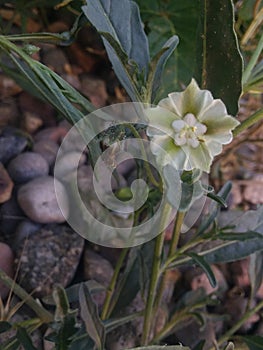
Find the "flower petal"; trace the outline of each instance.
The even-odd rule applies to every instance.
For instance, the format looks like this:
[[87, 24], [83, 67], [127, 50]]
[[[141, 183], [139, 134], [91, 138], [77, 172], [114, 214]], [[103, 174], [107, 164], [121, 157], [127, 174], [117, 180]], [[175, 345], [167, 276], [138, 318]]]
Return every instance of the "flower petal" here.
[[186, 170], [199, 169], [206, 172], [209, 172], [213, 157], [209, 151], [208, 147], [203, 143], [200, 143], [198, 147], [196, 148], [191, 148], [183, 147], [184, 150], [189, 160], [189, 165], [190, 169], [186, 169]]
[[147, 129], [147, 135], [149, 136], [153, 136], [157, 134], [162, 134], [164, 133], [172, 137], [173, 131], [172, 127], [171, 129], [172, 122], [181, 118], [171, 112], [166, 109], [165, 109], [158, 106], [157, 107], [145, 108], [145, 113], [148, 118], [148, 123], [149, 127]]
[[188, 113], [192, 113], [196, 116], [198, 116], [201, 110], [206, 108], [213, 102], [213, 97], [209, 90], [201, 90], [193, 78], [191, 82], [184, 91], [179, 93], [175, 92], [168, 95], [175, 112], [177, 114], [183, 117]]

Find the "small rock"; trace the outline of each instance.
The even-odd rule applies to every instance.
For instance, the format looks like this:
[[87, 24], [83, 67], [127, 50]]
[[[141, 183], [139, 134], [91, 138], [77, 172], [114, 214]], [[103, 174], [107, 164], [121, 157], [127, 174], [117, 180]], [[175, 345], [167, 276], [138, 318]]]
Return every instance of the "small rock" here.
[[33, 150], [34, 152], [39, 154], [46, 160], [49, 165], [50, 166], [54, 164], [57, 154], [59, 147], [57, 143], [51, 140], [40, 140], [33, 145]]
[[55, 171], [56, 171], [55, 175], [58, 179], [62, 179], [63, 178], [68, 174], [75, 170], [79, 166], [83, 165], [86, 161], [86, 155], [83, 153], [78, 152], [74, 151], [76, 152], [71, 152], [64, 154], [56, 160]]
[[20, 248], [16, 252], [17, 260], [20, 264], [19, 269], [19, 276], [21, 279], [21, 286], [29, 292], [35, 291], [34, 296], [39, 297], [43, 297], [51, 294], [53, 289], [54, 284], [60, 283], [64, 288], [70, 283], [74, 276], [80, 260], [84, 244], [84, 239], [67, 226], [53, 224], [45, 227], [34, 233], [26, 243], [21, 242]]
[[52, 127], [46, 128], [38, 132], [34, 137], [35, 142], [42, 140], [51, 140], [54, 142], [59, 143], [66, 135], [68, 131], [69, 130], [65, 127], [63, 126], [59, 126], [57, 127]]
[[90, 99], [90, 100], [95, 107], [100, 108], [105, 106], [107, 102], [108, 96], [106, 89], [106, 85], [104, 81], [100, 79], [94, 77], [88, 74], [84, 74], [81, 78], [81, 92]]
[[33, 179], [41, 176], [48, 175], [49, 170], [49, 166], [46, 160], [39, 154], [32, 152], [25, 152], [12, 159], [7, 168], [10, 175], [13, 180], [17, 183], [24, 183]]
[[41, 228], [41, 224], [37, 223], [34, 222], [27, 219], [21, 222], [16, 229], [14, 242], [15, 246], [18, 246], [22, 240], [26, 239], [36, 232]]
[[258, 204], [263, 203], [263, 175], [258, 175], [254, 177], [252, 181], [250, 181], [248, 185], [245, 188], [243, 194], [245, 200], [253, 204]]
[[36, 114], [28, 111], [26, 111], [23, 116], [23, 119], [22, 126], [25, 131], [31, 134], [32, 134], [38, 130], [43, 124], [43, 120]]
[[14, 98], [10, 98], [8, 99], [3, 100], [5, 101], [0, 102], [0, 127], [2, 127], [8, 125], [16, 125], [18, 121], [18, 118], [19, 114], [18, 109], [16, 105], [16, 102]]
[[18, 135], [5, 135], [3, 131], [1, 136], [1, 133], [0, 136], [0, 163], [1, 161], [4, 165], [5, 164], [12, 158], [16, 156], [22, 152], [26, 147], [28, 143], [27, 139], [25, 137]]
[[[14, 258], [13, 253], [11, 249], [7, 244], [0, 242], [0, 269], [2, 269], [8, 276], [12, 278], [13, 277], [14, 269], [13, 271]], [[5, 285], [1, 280], [0, 283], [0, 298], [5, 299], [7, 296], [9, 292], [9, 288], [5, 286]]]
[[213, 265], [211, 265], [211, 267], [217, 282], [217, 286], [216, 287], [212, 287], [208, 279], [206, 274], [201, 269], [197, 268], [194, 269], [189, 271], [186, 275], [186, 279], [190, 279], [190, 283], [192, 290], [197, 290], [198, 288], [202, 288], [205, 290], [206, 294], [210, 294], [216, 291], [224, 292], [227, 290], [228, 286], [224, 276], [217, 266]]
[[14, 236], [15, 231], [17, 226], [25, 217], [24, 213], [22, 211], [17, 202], [16, 193], [13, 193], [12, 197], [6, 202], [0, 206], [0, 220], [1, 234], [2, 232], [1, 239], [10, 244], [12, 243]]
[[43, 125], [48, 126], [52, 126], [56, 125], [55, 112], [54, 108], [50, 105], [42, 101], [26, 92], [22, 92], [19, 96], [19, 108], [24, 112], [22, 113], [29, 112], [33, 113], [41, 118], [43, 122]]
[[138, 344], [138, 339], [136, 340], [135, 336], [135, 332], [131, 325], [129, 324], [124, 324], [108, 334], [106, 341], [107, 349], [110, 350], [119, 350], [135, 348]]
[[112, 266], [109, 262], [109, 261], [103, 258], [102, 257], [91, 250], [90, 249], [86, 249], [84, 253], [84, 275], [85, 279], [90, 280], [94, 280], [106, 287], [109, 285], [114, 271]]
[[50, 47], [42, 50], [42, 59], [43, 63], [53, 70], [59, 74], [65, 73], [65, 67], [68, 63], [68, 61], [67, 57], [65, 53], [62, 49], [55, 47], [50, 48]]
[[[34, 221], [40, 223], [61, 223], [66, 220], [62, 212], [64, 213], [66, 217], [68, 216], [69, 208], [68, 200], [66, 191], [63, 185], [57, 180], [52, 177], [48, 176], [43, 176], [30, 181], [26, 184], [21, 187], [18, 192], [18, 202], [20, 206], [29, 218]], [[63, 202], [63, 208], [60, 209], [59, 205], [57, 201], [56, 191], [57, 192], [60, 198], [64, 198], [60, 201]], [[55, 184], [56, 186], [56, 190], [55, 192]]]
[[0, 203], [3, 203], [9, 200], [11, 197], [12, 192], [13, 188], [13, 183], [7, 172], [1, 162], [0, 163]]
[[17, 85], [13, 79], [3, 74], [1, 74], [0, 77], [0, 98], [3, 99], [7, 98], [8, 97], [16, 95], [22, 91], [22, 89], [18, 84]]

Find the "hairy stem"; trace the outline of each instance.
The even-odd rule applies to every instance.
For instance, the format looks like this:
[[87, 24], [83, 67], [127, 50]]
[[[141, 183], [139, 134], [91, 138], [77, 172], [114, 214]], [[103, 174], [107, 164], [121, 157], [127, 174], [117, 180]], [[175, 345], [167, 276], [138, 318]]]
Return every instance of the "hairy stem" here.
[[[164, 231], [155, 238], [155, 247], [151, 275], [149, 289], [148, 294], [144, 316], [144, 321], [142, 337], [142, 345], [147, 345], [149, 341], [150, 333], [151, 330], [153, 309], [156, 293], [159, 278], [159, 274], [163, 250], [164, 236]], [[165, 204], [163, 212], [163, 219], [166, 220], [167, 215], [169, 215], [171, 211], [171, 207], [167, 204]]]
[[[177, 248], [179, 240], [181, 229], [185, 215], [186, 214], [182, 212], [178, 212], [174, 226], [173, 232], [172, 239], [170, 243], [167, 259], [170, 259], [173, 255]], [[160, 286], [158, 291], [158, 295], [156, 299], [155, 305], [155, 309], [157, 309], [161, 301], [164, 290], [167, 280], [168, 277], [169, 279], [169, 274], [167, 270], [165, 270], [161, 278]]]

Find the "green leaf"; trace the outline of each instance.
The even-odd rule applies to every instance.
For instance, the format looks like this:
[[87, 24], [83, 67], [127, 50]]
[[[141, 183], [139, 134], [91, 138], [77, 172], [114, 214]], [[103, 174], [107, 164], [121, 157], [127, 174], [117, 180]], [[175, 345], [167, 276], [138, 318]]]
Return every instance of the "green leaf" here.
[[102, 322], [99, 317], [98, 312], [97, 305], [93, 301], [89, 290], [85, 284], [82, 284], [80, 288], [79, 293], [80, 311], [81, 317], [85, 324], [87, 332], [92, 339], [95, 343], [98, 349], [99, 350], [103, 350], [105, 341], [105, 329]]
[[213, 193], [209, 192], [207, 193], [207, 197], [208, 197], [212, 199], [218, 203], [225, 208], [227, 208], [227, 204], [225, 200], [221, 197]]
[[3, 333], [11, 329], [12, 327], [13, 326], [9, 323], [5, 321], [1, 321], [0, 324], [0, 333]]
[[129, 349], [130, 350], [167, 350], [165, 349], [172, 350], [192, 350], [188, 347], [185, 347], [181, 345], [177, 345], [169, 346], [164, 345], [160, 346], [154, 346], [140, 347]]
[[238, 102], [242, 89], [241, 81], [243, 64], [241, 55], [239, 49], [236, 34], [234, 30], [234, 8], [232, 0], [204, 0], [203, 23], [201, 34], [203, 40], [200, 58], [202, 54], [202, 86], [212, 92], [214, 97], [222, 99], [226, 105], [229, 113], [236, 116], [238, 110]]
[[[88, 288], [90, 292], [91, 293], [95, 293], [103, 291], [105, 291], [105, 287], [98, 283], [97, 281], [93, 280], [88, 280], [88, 281], [75, 284], [65, 289], [65, 290], [69, 303], [77, 302], [79, 299], [79, 290], [82, 283], [84, 283]], [[42, 299], [45, 304], [52, 305], [56, 305], [55, 301], [52, 295], [48, 295], [50, 296], [47, 296]]]
[[37, 348], [33, 346], [33, 344], [31, 339], [27, 332], [24, 328], [20, 328], [20, 326], [17, 330], [16, 336], [20, 343], [25, 349], [30, 350], [37, 350]]
[[194, 348], [193, 350], [203, 350], [204, 349], [205, 341], [206, 340], [201, 340]]
[[[201, 223], [197, 231], [197, 235], [201, 235], [202, 234], [208, 229], [215, 219], [219, 213], [221, 205], [220, 206], [218, 202], [212, 201], [209, 207], [209, 214], [208, 214], [203, 218]], [[220, 190], [217, 195], [219, 197], [224, 201], [226, 201], [230, 193], [232, 186], [231, 182], [228, 182], [224, 184], [224, 185]]]
[[[98, 31], [104, 33], [103, 41], [114, 70], [123, 86], [124, 86], [133, 101], [137, 101], [139, 96], [131, 79], [132, 71], [135, 67], [133, 61], [138, 68], [139, 73], [146, 78], [150, 59], [149, 55], [148, 40], [144, 31], [140, 16], [139, 10], [137, 4], [132, 1], [126, 0], [118, 1], [120, 0], [95, 0], [91, 1], [87, 1], [85, 6], [82, 7], [83, 12]], [[123, 52], [128, 58], [128, 62], [123, 56]], [[120, 48], [116, 51], [116, 42]], [[106, 40], [105, 33], [108, 33]], [[111, 38], [111, 42], [109, 42], [108, 38]], [[115, 42], [114, 47], [111, 45]], [[130, 68], [130, 74], [128, 72]]]
[[[121, 279], [114, 294], [113, 298], [114, 304], [114, 308], [112, 312], [113, 315], [118, 314], [121, 309], [129, 304], [135, 297], [141, 288], [140, 279], [141, 274], [140, 271], [145, 269], [145, 265], [149, 268], [151, 267], [152, 263], [154, 248], [154, 243], [155, 242], [151, 241], [145, 244], [131, 249], [126, 266]], [[139, 254], [144, 259], [143, 265], [141, 265], [141, 261], [138, 257]]]
[[213, 272], [211, 268], [207, 262], [205, 258], [193, 252], [190, 252], [186, 254], [191, 257], [196, 264], [201, 267], [206, 274], [209, 281], [212, 287], [215, 288], [217, 284], [217, 282]]
[[262, 282], [263, 278], [263, 252], [258, 252], [256, 253], [255, 253], [250, 256], [249, 265], [249, 274], [251, 285], [251, 294], [254, 298], [256, 294], [256, 293], [260, 286]]
[[245, 241], [251, 239], [257, 238], [261, 239], [262, 237], [263, 236], [259, 233], [251, 231], [243, 232], [226, 232], [222, 231], [224, 232], [218, 232], [220, 233], [216, 234], [216, 238], [221, 239], [227, 241], [236, 241], [234, 240], [241, 241]]
[[241, 339], [245, 341], [250, 350], [262, 350], [263, 348], [263, 337], [261, 336], [242, 336]]
[[152, 74], [152, 81], [149, 85], [151, 86], [152, 92], [151, 101], [154, 101], [157, 92], [160, 87], [161, 83], [162, 74], [167, 61], [174, 51], [177, 46], [179, 42], [178, 36], [174, 35], [165, 43], [160, 51], [156, 54], [155, 58], [153, 58], [152, 63], [152, 67], [153, 72], [149, 75], [151, 76]]
[[152, 0], [137, 0], [141, 10], [142, 18], [146, 23], [149, 34], [149, 39], [151, 51], [155, 52], [159, 50], [159, 45], [163, 43], [170, 37], [175, 34], [179, 37], [180, 42], [175, 53], [170, 58], [167, 63], [163, 78], [162, 88], [160, 92], [159, 98], [166, 97], [169, 92], [176, 91], [189, 84], [192, 77], [196, 79], [200, 86], [209, 90], [213, 93], [214, 97], [222, 99], [226, 105], [230, 114], [236, 115], [238, 108], [238, 99], [241, 93], [242, 58], [240, 54], [236, 37], [233, 27], [234, 23], [234, 14], [232, 0], [194, 0], [175, 1], [171, 0], [164, 1]]

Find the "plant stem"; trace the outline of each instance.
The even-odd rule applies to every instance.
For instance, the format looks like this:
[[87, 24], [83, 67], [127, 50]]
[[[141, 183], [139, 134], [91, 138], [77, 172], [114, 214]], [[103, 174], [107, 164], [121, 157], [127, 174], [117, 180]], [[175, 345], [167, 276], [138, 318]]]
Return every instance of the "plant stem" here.
[[161, 183], [157, 182], [152, 172], [148, 162], [147, 161], [147, 155], [145, 150], [144, 145], [141, 139], [141, 137], [139, 133], [136, 129], [132, 124], [124, 123], [125, 127], [129, 128], [135, 137], [139, 139], [142, 156], [145, 161], [145, 168], [149, 179], [154, 186], [160, 188]]
[[[249, 318], [263, 308], [263, 301], [261, 301], [258, 305], [248, 311], [241, 317], [239, 321], [237, 321], [235, 325], [230, 329], [221, 337], [219, 339], [217, 343], [219, 344], [217, 345], [221, 345], [231, 337]], [[212, 347], [208, 350], [213, 350], [216, 348]]]
[[22, 300], [36, 313], [43, 323], [48, 323], [53, 321], [53, 315], [45, 309], [29, 294], [21, 287], [15, 282], [1, 269], [0, 270], [0, 280], [8, 287]]
[[108, 318], [109, 317], [110, 309], [110, 305], [112, 298], [113, 292], [114, 292], [117, 281], [121, 267], [122, 267], [124, 260], [129, 250], [128, 248], [127, 248], [122, 249], [122, 250], [118, 260], [109, 286], [107, 290], [106, 296], [101, 315], [101, 319], [104, 320]]
[[233, 136], [235, 137], [242, 132], [247, 129], [251, 126], [260, 121], [263, 120], [263, 108], [262, 108], [250, 116], [239, 125], [233, 130]]
[[[165, 235], [163, 231], [162, 233], [158, 235], [155, 239], [155, 248], [154, 252], [152, 269], [150, 282], [148, 294], [145, 311], [144, 316], [144, 320], [142, 338], [142, 345], [147, 345], [148, 343], [151, 329], [152, 321], [153, 306], [154, 304], [159, 277], [159, 273], [162, 255], [163, 249], [164, 237]], [[162, 219], [166, 220], [166, 215], [171, 213], [171, 208], [168, 203], [164, 205], [164, 206]]]
[[[170, 259], [173, 255], [177, 248], [180, 236], [181, 229], [185, 215], [185, 213], [183, 212], [178, 211], [177, 213], [176, 220], [174, 226], [173, 232], [172, 239], [170, 243], [167, 259]], [[155, 303], [155, 309], [157, 309], [161, 301], [164, 290], [167, 280], [168, 277], [169, 279], [169, 274], [167, 270], [163, 270], [164, 272], [162, 275], [157, 297]]]

